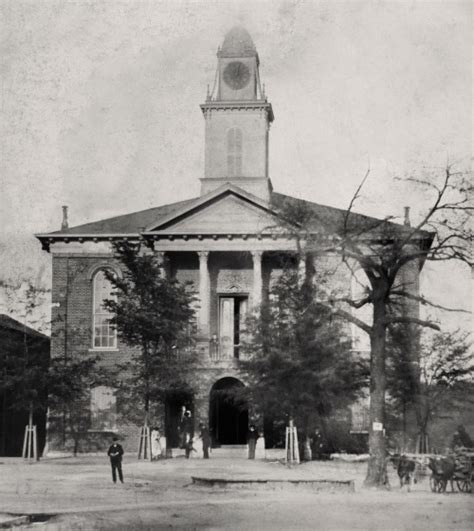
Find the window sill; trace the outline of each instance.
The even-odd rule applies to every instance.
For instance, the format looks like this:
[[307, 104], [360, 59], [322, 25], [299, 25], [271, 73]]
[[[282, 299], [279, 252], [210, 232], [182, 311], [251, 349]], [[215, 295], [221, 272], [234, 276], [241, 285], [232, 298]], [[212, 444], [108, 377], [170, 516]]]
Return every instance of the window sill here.
[[94, 347], [96, 348], [92, 348], [88, 349], [88, 352], [117, 352], [120, 350], [116, 347]]
[[108, 429], [88, 429], [87, 432], [90, 433], [105, 433], [114, 434], [118, 432], [117, 428], [112, 428]]

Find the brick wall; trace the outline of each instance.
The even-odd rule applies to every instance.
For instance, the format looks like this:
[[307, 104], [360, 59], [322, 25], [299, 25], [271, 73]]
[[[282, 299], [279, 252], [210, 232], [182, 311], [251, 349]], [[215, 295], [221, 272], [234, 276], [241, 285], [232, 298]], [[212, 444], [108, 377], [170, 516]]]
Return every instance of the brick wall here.
[[[88, 356], [98, 353], [102, 366], [113, 368], [131, 357], [132, 350], [119, 342], [115, 350], [93, 350], [92, 345], [93, 273], [102, 266], [117, 265], [111, 256], [76, 255], [64, 256], [53, 255], [52, 326], [51, 351], [53, 356], [59, 356], [66, 352], [68, 356]], [[211, 252], [209, 260], [209, 266], [211, 283], [210, 334], [218, 333], [218, 294], [232, 293], [248, 294], [251, 302], [253, 287], [253, 263], [249, 252], [227, 253]], [[242, 380], [236, 360], [212, 361], [209, 355], [209, 338], [201, 338], [195, 347], [195, 353], [199, 358], [199, 363], [194, 371], [192, 384], [195, 390], [194, 405], [196, 422], [209, 420], [209, 396], [213, 384], [221, 378], [229, 376]], [[350, 294], [351, 273], [337, 255], [317, 256], [313, 261], [315, 277], [329, 275], [333, 288], [344, 294]], [[196, 253], [170, 253], [169, 270], [181, 281], [191, 281], [193, 288], [197, 293], [199, 285], [199, 261]], [[50, 428], [48, 437], [49, 451], [66, 451], [72, 448], [73, 442], [70, 436], [63, 437], [64, 430], [61, 424], [61, 412], [51, 411], [50, 416]], [[81, 442], [80, 451], [105, 451], [113, 433], [107, 432], [87, 431]], [[121, 415], [119, 403], [118, 432], [128, 450], [137, 449], [139, 428]], [[281, 271], [275, 259], [270, 254], [263, 257], [262, 270], [264, 291], [268, 288]], [[409, 264], [403, 272], [413, 285], [413, 289], [418, 289], [418, 272], [416, 264]], [[152, 422], [164, 425], [164, 411], [158, 407]], [[414, 314], [418, 311], [418, 305], [411, 302], [407, 306], [408, 311]], [[345, 322], [347, 333], [351, 333], [350, 323]]]

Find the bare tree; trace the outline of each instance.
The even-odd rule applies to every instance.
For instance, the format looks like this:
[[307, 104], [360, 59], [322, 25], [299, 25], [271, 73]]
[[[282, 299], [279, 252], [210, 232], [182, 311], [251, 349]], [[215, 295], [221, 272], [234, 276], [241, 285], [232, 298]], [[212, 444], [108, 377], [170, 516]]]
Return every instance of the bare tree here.
[[[312, 214], [310, 205], [302, 209], [291, 204], [282, 209], [281, 215], [284, 219], [282, 225], [286, 231], [290, 226], [292, 236], [296, 231], [298, 243], [303, 240], [306, 252], [322, 255], [329, 253], [337, 253], [352, 274], [361, 268], [367, 277], [367, 285], [360, 296], [354, 297], [350, 294], [319, 293], [318, 303], [329, 305], [335, 315], [342, 317], [368, 334], [370, 338], [370, 400], [369, 461], [365, 485], [378, 487], [386, 484], [386, 453], [384, 432], [386, 383], [386, 340], [389, 327], [399, 324], [405, 325], [411, 340], [412, 357], [417, 355], [419, 327], [439, 328], [436, 323], [420, 318], [418, 310], [420, 304], [443, 309], [443, 307], [428, 300], [418, 293], [418, 274], [424, 262], [456, 260], [470, 265], [469, 246], [470, 236], [468, 228], [469, 215], [473, 208], [469, 196], [472, 189], [466, 173], [454, 171], [451, 165], [443, 169], [440, 185], [436, 183], [436, 175], [431, 175], [427, 178], [410, 177], [405, 181], [424, 189], [433, 196], [432, 202], [418, 223], [411, 226], [407, 215], [404, 225], [396, 223], [390, 218], [379, 220], [353, 213], [353, 208], [369, 175], [370, 169], [366, 173], [346, 210]], [[356, 316], [354, 311], [371, 304], [373, 323], [369, 324]]]
[[356, 301], [349, 297], [342, 300], [351, 308], [360, 308], [367, 304], [372, 304], [373, 320], [370, 326], [356, 318], [352, 313], [339, 309], [335, 311], [369, 334], [371, 347], [370, 400], [369, 462], [365, 486], [380, 486], [386, 483], [386, 452], [383, 428], [385, 420], [386, 368], [386, 340], [388, 327], [398, 324], [406, 325], [408, 334], [412, 337], [412, 350], [417, 351], [419, 326], [438, 329], [438, 325], [428, 320], [421, 319], [416, 310], [420, 304], [443, 308], [418, 294], [418, 272], [425, 261], [438, 261], [457, 260], [471, 265], [468, 245], [470, 238], [468, 227], [469, 214], [472, 208], [469, 195], [471, 188], [466, 173], [454, 171], [450, 165], [444, 169], [441, 183], [437, 184], [434, 175], [428, 179], [411, 177], [407, 181], [423, 188], [433, 195], [432, 203], [416, 225], [411, 226], [407, 218], [403, 227], [393, 224], [390, 219], [374, 222], [361, 223], [358, 217], [352, 215], [352, 209], [369, 174], [365, 176], [349, 205], [338, 235], [340, 248], [344, 261], [349, 268], [353, 268], [355, 264], [364, 270], [368, 280], [368, 287], [363, 297]]

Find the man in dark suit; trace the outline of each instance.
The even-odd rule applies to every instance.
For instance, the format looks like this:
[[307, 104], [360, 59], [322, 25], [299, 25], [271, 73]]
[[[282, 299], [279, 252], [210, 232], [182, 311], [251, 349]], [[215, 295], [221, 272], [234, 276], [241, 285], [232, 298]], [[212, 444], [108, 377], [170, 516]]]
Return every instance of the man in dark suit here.
[[122, 458], [124, 451], [121, 445], [118, 442], [118, 437], [113, 438], [113, 444], [109, 448], [107, 454], [110, 459], [112, 471], [112, 478], [114, 483], [116, 483], [116, 472], [118, 472], [119, 479], [123, 484], [122, 462]]
[[255, 454], [257, 441], [259, 437], [259, 434], [255, 425], [251, 424], [249, 428], [247, 436], [248, 450], [248, 459], [255, 459]]
[[201, 423], [200, 425], [201, 431], [201, 435], [203, 450], [203, 456], [204, 460], [209, 458], [209, 451], [211, 444], [211, 440], [209, 432], [209, 430], [205, 424]]

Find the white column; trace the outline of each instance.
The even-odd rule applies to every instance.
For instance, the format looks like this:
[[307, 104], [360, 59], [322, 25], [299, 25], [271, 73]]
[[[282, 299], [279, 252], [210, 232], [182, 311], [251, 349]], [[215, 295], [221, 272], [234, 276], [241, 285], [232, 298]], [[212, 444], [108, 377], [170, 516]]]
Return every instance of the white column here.
[[253, 306], [254, 308], [258, 307], [261, 303], [262, 299], [262, 265], [261, 267], [262, 259], [262, 251], [254, 251], [250, 254], [252, 254], [253, 264]]
[[300, 286], [304, 283], [306, 275], [306, 255], [304, 252], [299, 256], [298, 269], [298, 283]]
[[155, 254], [160, 265], [160, 275], [163, 279], [166, 275], [165, 266], [165, 252], [161, 251], [159, 251], [155, 253]]
[[198, 251], [199, 261], [199, 295], [200, 301], [199, 322], [199, 326], [202, 333], [207, 334], [209, 333], [209, 322], [210, 300], [210, 280], [208, 266], [208, 261], [209, 251]]

